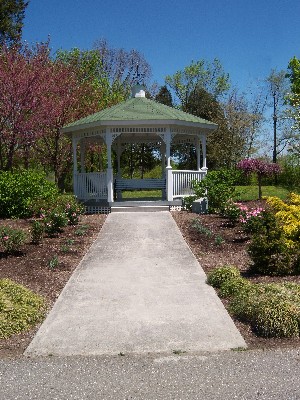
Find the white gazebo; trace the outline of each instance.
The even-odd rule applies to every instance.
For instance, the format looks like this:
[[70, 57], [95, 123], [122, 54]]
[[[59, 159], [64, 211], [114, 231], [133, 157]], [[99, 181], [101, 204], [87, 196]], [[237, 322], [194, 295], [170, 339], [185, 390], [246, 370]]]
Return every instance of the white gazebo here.
[[[127, 189], [161, 189], [165, 195], [165, 200], [170, 203], [174, 200], [182, 198], [193, 193], [191, 182], [195, 180], [201, 180], [207, 172], [206, 161], [206, 138], [208, 134], [216, 129], [217, 125], [211, 122], [145, 98], [145, 91], [141, 85], [136, 85], [132, 91], [132, 98], [126, 101], [76, 121], [64, 127], [62, 131], [71, 137], [73, 149], [73, 171], [74, 193], [77, 198], [86, 203], [90, 201], [101, 202], [106, 201], [108, 206], [112, 206], [116, 198], [120, 198], [121, 191]], [[160, 147], [162, 163], [162, 179], [122, 179], [120, 160], [124, 146], [131, 143], [154, 143]], [[195, 145], [197, 156], [197, 170], [173, 170], [171, 164], [171, 144], [188, 143]], [[86, 144], [90, 142], [105, 144], [107, 149], [107, 170], [98, 172], [85, 172], [85, 154]], [[118, 170], [115, 177], [113, 173], [112, 162], [112, 148], [117, 153]], [[79, 170], [77, 157], [80, 153], [80, 168]]]

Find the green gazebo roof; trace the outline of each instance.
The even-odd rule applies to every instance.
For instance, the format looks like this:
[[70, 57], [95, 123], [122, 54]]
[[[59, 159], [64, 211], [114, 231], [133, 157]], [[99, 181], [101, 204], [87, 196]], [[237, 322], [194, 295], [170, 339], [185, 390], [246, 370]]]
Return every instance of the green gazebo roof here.
[[131, 121], [136, 122], [147, 123], [147, 120], [150, 124], [156, 121], [162, 123], [175, 124], [180, 122], [188, 125], [201, 126], [204, 128], [212, 129], [216, 129], [217, 125], [211, 122], [180, 110], [173, 108], [143, 97], [135, 97], [128, 100], [78, 120], [63, 127], [63, 129], [66, 133], [74, 130], [83, 129], [87, 127], [98, 125], [109, 125], [115, 122], [126, 121], [127, 123]]

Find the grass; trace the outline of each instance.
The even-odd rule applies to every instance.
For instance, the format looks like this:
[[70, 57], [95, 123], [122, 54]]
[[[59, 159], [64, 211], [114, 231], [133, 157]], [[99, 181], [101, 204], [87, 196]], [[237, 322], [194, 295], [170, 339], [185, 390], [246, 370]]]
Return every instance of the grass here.
[[122, 198], [125, 199], [140, 199], [144, 198], [148, 199], [158, 200], [162, 198], [162, 191], [160, 190], [136, 190], [132, 191], [123, 191], [122, 194]]
[[[242, 201], [258, 200], [258, 186], [237, 186], [236, 189], [240, 196], [236, 196], [235, 200]], [[282, 187], [276, 186], [262, 186], [262, 195], [265, 196], [274, 196], [278, 197], [283, 200], [285, 200], [286, 199], [289, 192], [288, 190]]]
[[[142, 199], [157, 200], [162, 198], [162, 194], [161, 190], [136, 190], [132, 191], [122, 191], [122, 198], [127, 200], [132, 199]], [[258, 199], [258, 186], [254, 186], [237, 186], [236, 188], [239, 195], [234, 200], [241, 201], [249, 201]], [[263, 196], [274, 196], [278, 197], [283, 200], [286, 199], [289, 192], [288, 190], [282, 187], [276, 186], [262, 186], [262, 192]]]

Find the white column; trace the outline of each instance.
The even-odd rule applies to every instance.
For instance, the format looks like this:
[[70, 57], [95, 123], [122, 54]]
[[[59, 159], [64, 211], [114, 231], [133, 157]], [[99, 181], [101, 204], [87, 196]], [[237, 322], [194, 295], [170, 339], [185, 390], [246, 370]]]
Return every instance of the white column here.
[[81, 171], [83, 173], [85, 173], [85, 149], [86, 151], [85, 139], [81, 139], [80, 144], [80, 155]]
[[77, 183], [78, 185], [77, 178], [78, 171], [77, 168], [77, 146], [79, 139], [72, 136], [72, 140], [73, 158], [73, 191], [75, 196], [79, 195], [78, 194]]
[[108, 129], [107, 129], [106, 133], [105, 138], [107, 149], [107, 178], [108, 202], [112, 202], [114, 201], [113, 196], [113, 178], [112, 159], [112, 149], [111, 151], [112, 145], [112, 136]]
[[196, 146], [197, 162], [197, 171], [200, 171], [201, 170], [200, 159], [200, 149], [201, 143], [198, 135], [196, 138]]
[[160, 149], [161, 153], [161, 161], [162, 173], [162, 177], [165, 177], [166, 175], [165, 169], [166, 167], [166, 148], [165, 143], [162, 142], [161, 145]]
[[118, 137], [117, 142], [117, 158], [118, 174], [118, 178], [121, 178], [122, 174], [121, 167], [121, 157], [122, 151], [120, 139]]
[[168, 129], [165, 135], [166, 151], [167, 166], [166, 167], [166, 192], [167, 201], [173, 201], [173, 177], [171, 163], [171, 133], [170, 129]]
[[206, 135], [202, 135], [201, 138], [202, 150], [203, 160], [203, 164], [201, 170], [205, 172], [207, 172], [206, 159]]

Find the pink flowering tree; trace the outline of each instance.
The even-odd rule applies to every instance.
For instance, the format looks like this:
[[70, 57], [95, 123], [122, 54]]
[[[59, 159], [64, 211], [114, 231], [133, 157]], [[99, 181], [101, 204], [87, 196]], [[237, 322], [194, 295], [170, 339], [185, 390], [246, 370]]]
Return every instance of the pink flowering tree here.
[[237, 164], [237, 168], [241, 169], [245, 173], [249, 175], [249, 174], [254, 173], [257, 175], [259, 194], [259, 199], [263, 198], [262, 197], [262, 178], [266, 176], [272, 176], [272, 175], [280, 173], [281, 169], [279, 165], [274, 163], [267, 162], [260, 159], [245, 159], [241, 161]]

